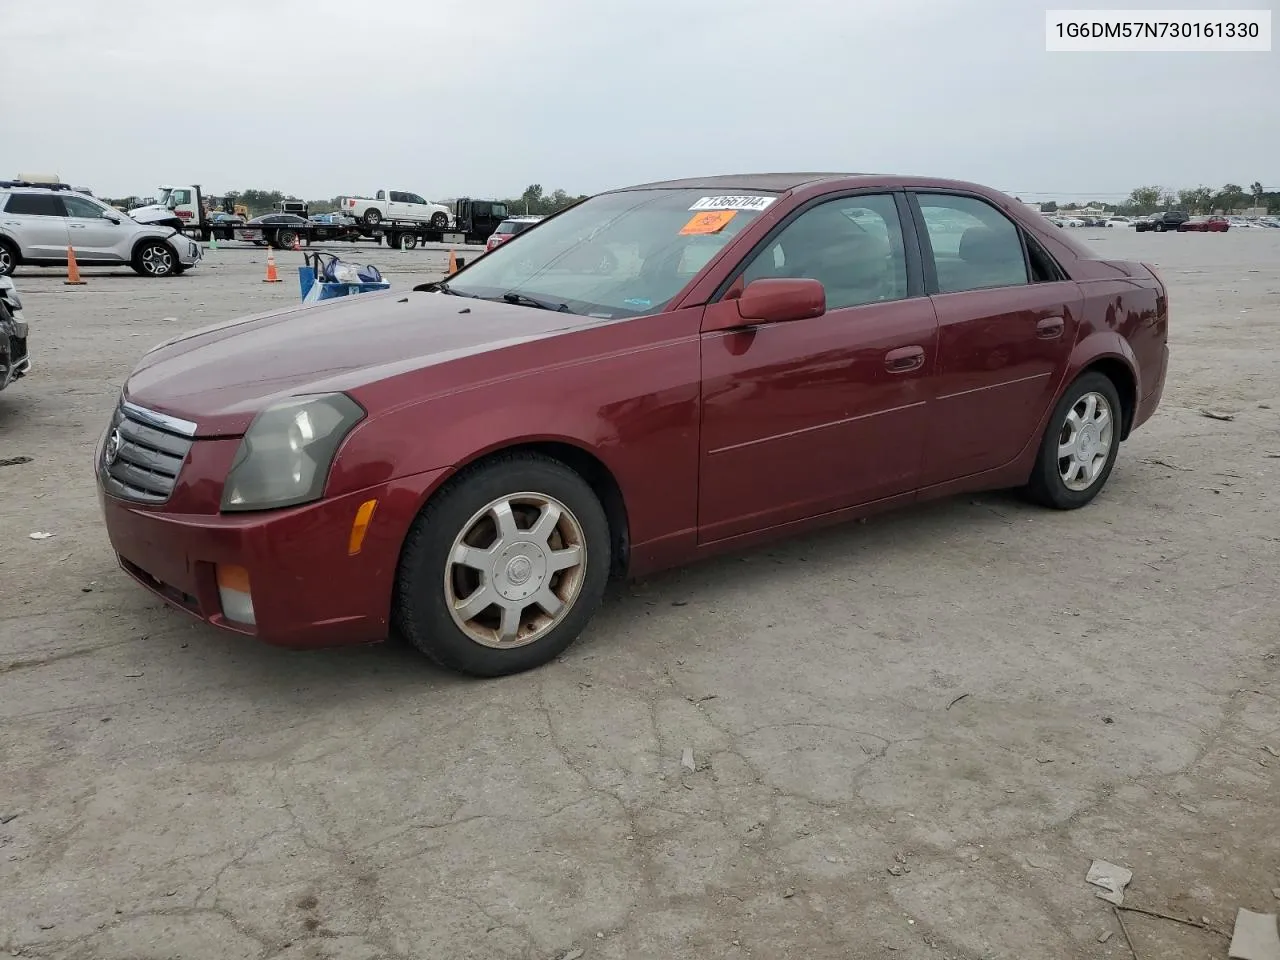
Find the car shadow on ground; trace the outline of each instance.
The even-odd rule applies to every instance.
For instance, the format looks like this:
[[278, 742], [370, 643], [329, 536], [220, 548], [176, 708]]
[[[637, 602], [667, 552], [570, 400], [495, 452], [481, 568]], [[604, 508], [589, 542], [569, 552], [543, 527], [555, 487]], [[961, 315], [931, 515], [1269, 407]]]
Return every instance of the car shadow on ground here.
[[[673, 617], [712, 624], [720, 611], [733, 608], [735, 597], [785, 585], [849, 594], [865, 578], [873, 578], [885, 563], [913, 563], [912, 554], [926, 556], [947, 538], [1006, 536], [1016, 524], [1043, 517], [1047, 523], [1063, 515], [1031, 506], [1011, 493], [989, 493], [909, 507], [862, 522], [845, 524], [764, 547], [702, 561], [640, 581], [611, 582], [603, 605], [578, 641], [558, 659], [571, 667], [615, 655], [660, 660], [664, 654], [648, 633], [671, 634]], [[203, 624], [165, 605], [133, 584], [122, 571], [103, 569], [99, 575], [120, 603], [115, 610], [124, 622], [160, 621], [133, 655], [162, 660], [181, 655], [187, 670], [193, 657], [199, 660], [203, 684], [225, 689], [228, 696], [251, 705], [270, 697], [274, 707], [293, 706], [322, 711], [335, 702], [376, 694], [381, 700], [418, 699], [462, 685], [522, 683], [518, 677], [482, 681], [439, 668], [400, 637], [372, 645], [300, 651], [273, 647]], [[710, 658], [730, 655], [733, 638], [712, 636], [698, 649], [691, 643], [681, 656]], [[918, 584], [910, 593], [927, 601], [928, 584]]]

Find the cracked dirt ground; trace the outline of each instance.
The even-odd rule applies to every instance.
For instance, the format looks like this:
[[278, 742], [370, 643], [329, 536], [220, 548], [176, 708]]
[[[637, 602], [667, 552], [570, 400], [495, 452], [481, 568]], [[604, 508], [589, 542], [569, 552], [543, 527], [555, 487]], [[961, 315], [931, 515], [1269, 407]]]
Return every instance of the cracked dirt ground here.
[[[262, 285], [260, 252], [223, 250], [190, 276], [160, 283], [88, 270], [89, 286], [67, 289], [54, 272], [18, 272], [34, 329], [35, 373], [0, 397], [0, 457], [32, 457], [0, 473], [0, 947], [19, 956], [65, 960], [476, 958], [752, 958], [1125, 958], [1130, 952], [1113, 912], [1083, 881], [1095, 856], [1134, 869], [1126, 903], [1230, 929], [1237, 907], [1274, 912], [1280, 879], [1280, 493], [1280, 232], [1158, 235], [1088, 230], [1100, 252], [1158, 261], [1172, 289], [1173, 363], [1162, 409], [1123, 449], [1108, 488], [1089, 509], [1048, 513], [1002, 495], [957, 498], [617, 588], [581, 642], [544, 670], [489, 683], [456, 679], [397, 645], [300, 655], [229, 637], [168, 610], [116, 568], [99, 520], [89, 455], [122, 380], [145, 347], [180, 330], [294, 299], [295, 254], [281, 254], [282, 285]], [[1142, 960], [1226, 957], [1222, 935], [1129, 912], [1123, 921]], [[400, 285], [443, 266], [440, 253], [366, 251]], [[1202, 417], [1202, 407], [1235, 414], [1230, 422]]]

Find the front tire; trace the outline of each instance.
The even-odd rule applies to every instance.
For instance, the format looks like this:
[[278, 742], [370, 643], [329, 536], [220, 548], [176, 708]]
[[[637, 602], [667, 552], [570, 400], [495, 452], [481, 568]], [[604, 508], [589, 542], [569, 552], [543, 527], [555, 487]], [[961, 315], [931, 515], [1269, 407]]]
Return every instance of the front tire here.
[[162, 278], [174, 275], [179, 260], [172, 248], [166, 242], [157, 240], [141, 243], [135, 252], [131, 266], [139, 275], [150, 278]]
[[430, 219], [430, 227], [435, 230], [442, 231], [448, 227], [448, 216], [441, 212], [436, 212]]
[[1055, 509], [1077, 509], [1091, 502], [1106, 484], [1118, 454], [1123, 416], [1119, 394], [1112, 380], [1102, 373], [1090, 372], [1078, 378], [1068, 389], [1056, 406], [1044, 434], [1039, 452], [1026, 493], [1033, 501]]
[[578, 637], [602, 600], [610, 571], [611, 543], [609, 524], [602, 505], [588, 484], [564, 463], [538, 455], [523, 453], [503, 456], [460, 473], [427, 504], [410, 528], [399, 563], [393, 614], [399, 633], [443, 667], [484, 678], [505, 675], [537, 667], [556, 657]]

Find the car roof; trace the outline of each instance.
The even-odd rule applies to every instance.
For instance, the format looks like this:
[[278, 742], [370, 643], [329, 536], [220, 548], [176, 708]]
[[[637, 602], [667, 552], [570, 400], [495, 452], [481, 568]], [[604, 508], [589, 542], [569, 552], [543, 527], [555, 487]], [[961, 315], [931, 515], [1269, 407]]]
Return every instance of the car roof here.
[[651, 182], [622, 188], [618, 191], [649, 189], [698, 189], [727, 190], [732, 189], [761, 190], [771, 192], [784, 192], [806, 184], [827, 180], [837, 180], [855, 177], [876, 176], [872, 174], [829, 172], [798, 172], [794, 173], [763, 173], [722, 175]]

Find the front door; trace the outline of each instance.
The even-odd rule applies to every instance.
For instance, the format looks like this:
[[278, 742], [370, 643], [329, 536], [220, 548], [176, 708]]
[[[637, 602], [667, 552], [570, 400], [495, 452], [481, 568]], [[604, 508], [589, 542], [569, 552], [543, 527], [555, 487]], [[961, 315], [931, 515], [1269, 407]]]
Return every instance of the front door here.
[[1082, 294], [1030, 234], [1024, 235], [1008, 217], [984, 200], [963, 194], [917, 193], [926, 271], [939, 323], [938, 357], [922, 487], [1005, 466], [1023, 451], [1058, 392], [1078, 330]]
[[737, 311], [733, 298], [752, 280], [768, 277], [810, 277], [824, 283], [828, 311], [816, 319], [707, 333], [702, 336], [703, 400], [699, 497], [699, 542], [706, 543], [911, 491], [918, 485], [931, 372], [936, 356], [937, 324], [934, 311], [906, 257], [899, 200], [892, 194], [861, 194], [823, 201], [794, 215], [746, 264], [722, 301], [707, 306], [706, 319], [714, 321], [720, 311]]
[[[67, 211], [67, 224], [70, 243], [76, 252], [77, 260], [96, 261], [123, 261], [129, 254], [123, 243], [127, 233], [123, 226], [105, 218], [106, 208], [86, 198], [69, 195], [62, 197]], [[123, 215], [119, 218], [123, 223]]]

